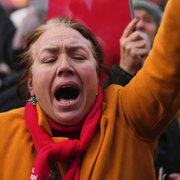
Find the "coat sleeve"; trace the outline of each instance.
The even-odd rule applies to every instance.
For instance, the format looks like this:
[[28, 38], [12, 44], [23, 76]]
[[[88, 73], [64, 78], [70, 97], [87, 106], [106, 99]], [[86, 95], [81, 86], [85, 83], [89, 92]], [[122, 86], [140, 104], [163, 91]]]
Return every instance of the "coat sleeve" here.
[[148, 142], [152, 142], [156, 141], [161, 134], [165, 129], [180, 108], [180, 19], [180, 0], [169, 0], [166, 9], [163, 20], [156, 36], [153, 47], [150, 53], [145, 62], [143, 67], [131, 81], [123, 90], [119, 91], [119, 95], [118, 102], [119, 106], [118, 116], [121, 116], [123, 126], [127, 126], [125, 128], [129, 129], [133, 135], [142, 140]]

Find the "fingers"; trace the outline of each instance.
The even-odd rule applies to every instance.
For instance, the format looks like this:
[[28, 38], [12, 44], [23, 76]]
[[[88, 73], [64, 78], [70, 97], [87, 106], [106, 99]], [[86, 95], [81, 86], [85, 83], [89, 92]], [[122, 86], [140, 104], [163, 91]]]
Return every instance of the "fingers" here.
[[128, 39], [123, 39], [125, 40], [121, 41], [121, 54], [123, 55], [124, 53], [128, 54], [132, 54], [136, 55], [145, 56], [148, 54], [149, 50], [147, 47], [147, 44], [145, 40], [144, 39], [142, 40], [132, 41], [127, 38]]
[[148, 52], [146, 48], [135, 48], [130, 50], [132, 51], [130, 53], [132, 57], [134, 57], [139, 56], [137, 57], [141, 56], [139, 57], [146, 56], [148, 55]]
[[126, 48], [128, 46], [133, 44], [134, 46], [135, 44], [135, 47], [143, 48], [146, 47], [147, 44], [145, 40], [137, 30], [136, 32], [134, 32], [127, 37], [125, 38], [126, 37], [121, 37], [120, 42], [120, 47], [124, 47]]
[[129, 55], [133, 60], [137, 57], [140, 57], [147, 56], [148, 52], [147, 49], [143, 48], [129, 48], [131, 49], [127, 50], [126, 54], [130, 54]]
[[127, 48], [130, 46], [136, 48], [146, 48], [147, 43], [146, 42], [144, 39], [143, 40], [131, 41], [127, 41], [127, 43], [124, 43], [124, 47], [128, 47]]
[[169, 177], [173, 180], [180, 180], [180, 173], [172, 173], [174, 174], [170, 174]]
[[134, 18], [127, 26], [124, 31], [122, 35], [122, 37], [126, 38], [132, 33], [136, 26], [136, 25], [140, 20], [140, 18]]
[[127, 37], [125, 38], [126, 37], [121, 37], [120, 41], [120, 45], [125, 45], [126, 43], [133, 42], [137, 42], [142, 40], [144, 43], [145, 45], [146, 43], [146, 41], [145, 40], [137, 30], [136, 32], [134, 32]]
[[132, 20], [125, 29], [122, 36], [121, 35], [120, 44], [120, 63], [120, 67], [130, 74], [134, 76], [136, 72], [140, 62], [143, 57], [146, 57], [149, 51], [149, 49], [147, 49], [147, 43], [143, 36], [137, 31], [133, 32], [133, 30], [140, 19], [138, 18], [136, 18]]
[[136, 31], [134, 32], [127, 37], [126, 39], [130, 39], [128, 40], [132, 41], [144, 40], [144, 38], [141, 34], [140, 32]]

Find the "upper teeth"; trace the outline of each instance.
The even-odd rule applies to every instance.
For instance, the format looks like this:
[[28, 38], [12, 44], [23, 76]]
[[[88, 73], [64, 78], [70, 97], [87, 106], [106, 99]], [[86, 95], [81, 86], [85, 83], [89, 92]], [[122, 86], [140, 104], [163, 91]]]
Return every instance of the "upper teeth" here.
[[70, 85], [65, 85], [60, 88], [62, 88], [73, 87]]

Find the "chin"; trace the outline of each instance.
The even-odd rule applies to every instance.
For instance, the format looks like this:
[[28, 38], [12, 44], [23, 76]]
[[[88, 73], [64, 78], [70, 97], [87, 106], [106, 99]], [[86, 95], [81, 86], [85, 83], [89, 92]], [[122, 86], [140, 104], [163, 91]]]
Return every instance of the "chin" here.
[[67, 115], [64, 117], [59, 117], [56, 121], [56, 123], [63, 125], [67, 125], [68, 126], [76, 124], [82, 120], [83, 119], [81, 119], [74, 117], [74, 119], [72, 115]]

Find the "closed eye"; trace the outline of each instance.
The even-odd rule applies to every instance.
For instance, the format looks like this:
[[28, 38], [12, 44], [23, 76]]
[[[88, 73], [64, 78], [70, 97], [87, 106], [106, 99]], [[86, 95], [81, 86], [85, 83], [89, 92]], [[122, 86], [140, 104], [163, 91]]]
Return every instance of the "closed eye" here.
[[41, 53], [40, 54], [40, 61], [43, 63], [50, 63], [55, 62], [58, 58], [59, 48], [57, 47], [51, 47], [49, 48], [50, 47], [43, 49]]
[[48, 57], [50, 58], [46, 58], [43, 62], [44, 63], [52, 63], [56, 61], [57, 59], [57, 57]]
[[84, 56], [72, 56], [73, 59], [80, 60], [84, 60], [85, 59]]
[[86, 49], [82, 47], [78, 47], [80, 46], [76, 47], [70, 47], [68, 50], [69, 57], [73, 58], [71, 59], [79, 60], [83, 60], [87, 59], [88, 55], [89, 55]]

